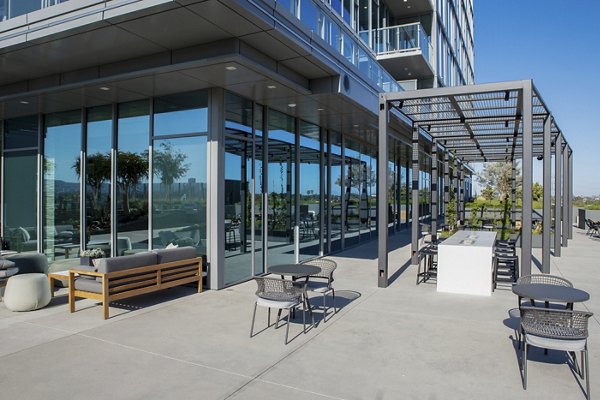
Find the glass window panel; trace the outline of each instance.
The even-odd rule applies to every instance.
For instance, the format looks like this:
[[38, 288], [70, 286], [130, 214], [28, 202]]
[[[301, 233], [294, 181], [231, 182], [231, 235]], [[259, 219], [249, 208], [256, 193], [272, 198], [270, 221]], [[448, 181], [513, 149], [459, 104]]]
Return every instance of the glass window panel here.
[[331, 167], [329, 173], [331, 190], [329, 194], [330, 214], [331, 226], [330, 224], [331, 251], [335, 251], [341, 249], [342, 209], [342, 170], [341, 147], [341, 134], [330, 132], [330, 142], [328, 146], [328, 156], [330, 159]]
[[37, 116], [31, 116], [12, 119], [5, 121], [4, 147], [6, 150], [11, 149], [26, 148], [30, 147], [34, 148], [38, 148], [38, 117]]
[[154, 136], [174, 135], [178, 134], [197, 133], [206, 133], [208, 130], [208, 95], [207, 91], [197, 91], [193, 92], [183, 93], [161, 97], [154, 100]]
[[73, 258], [72, 264], [78, 265], [77, 255], [80, 241], [80, 186], [79, 182], [81, 141], [81, 110], [69, 112], [50, 114], [45, 117], [43, 176], [43, 251], [47, 256], [50, 263], [64, 259]]
[[254, 214], [252, 207], [252, 182], [253, 140], [252, 136], [253, 102], [227, 92], [226, 96], [225, 147], [225, 215], [224, 223], [225, 238], [225, 260], [224, 281], [226, 285], [252, 278], [252, 219]]
[[87, 127], [86, 172], [86, 249], [101, 248], [106, 254], [110, 256], [111, 212], [111, 151], [113, 126], [112, 117], [112, 106], [102, 106], [89, 109], [87, 113]]
[[300, 152], [299, 156], [300, 168], [299, 182], [300, 188], [299, 222], [300, 244], [300, 252], [299, 256], [300, 260], [317, 256], [319, 255], [319, 222], [322, 216], [320, 214], [320, 181], [321, 177], [320, 162], [320, 130], [318, 126], [302, 121], [300, 123]]
[[163, 248], [171, 244], [182, 246], [192, 246], [196, 248], [199, 255], [206, 255], [206, 214], [207, 172], [206, 168], [207, 140], [205, 136], [155, 140], [153, 148], [153, 208], [152, 212], [153, 224], [153, 248]]
[[114, 251], [116, 255], [123, 255], [138, 251], [147, 250], [148, 246], [148, 152], [149, 134], [149, 104], [147, 100], [120, 104], [118, 108], [118, 143], [116, 180], [117, 188], [117, 245]]
[[20, 252], [37, 251], [37, 150], [32, 150], [7, 152], [4, 153], [3, 199], [4, 214], [3, 239], [9, 250]]
[[295, 155], [294, 147], [295, 140], [294, 129], [295, 121], [293, 117], [274, 111], [269, 111], [268, 151], [268, 240], [268, 266], [294, 262], [294, 240], [293, 227], [295, 223], [294, 203]]

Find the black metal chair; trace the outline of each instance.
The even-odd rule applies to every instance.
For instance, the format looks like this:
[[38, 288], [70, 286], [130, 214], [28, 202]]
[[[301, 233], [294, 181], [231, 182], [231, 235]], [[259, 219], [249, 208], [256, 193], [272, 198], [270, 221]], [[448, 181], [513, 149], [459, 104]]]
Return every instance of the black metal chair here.
[[515, 283], [519, 277], [519, 259], [516, 253], [516, 248], [508, 242], [496, 242], [496, 246], [494, 254], [493, 264], [494, 268], [493, 285], [494, 291], [497, 287], [498, 282]]
[[[533, 307], [522, 307], [520, 311], [521, 323], [521, 329], [523, 333], [523, 341], [521, 366], [523, 374], [523, 388], [527, 389], [527, 360], [528, 348], [532, 346], [545, 349], [561, 351], [566, 351], [572, 358], [573, 367], [580, 377], [586, 381], [586, 393], [588, 400], [590, 396], [588, 350], [587, 346], [588, 330], [588, 320], [594, 313], [569, 310], [557, 310]], [[581, 368], [576, 358], [576, 351], [581, 351]]]
[[335, 298], [335, 290], [332, 285], [334, 280], [333, 273], [337, 267], [337, 263], [331, 259], [321, 258], [316, 259], [306, 260], [300, 263], [302, 264], [311, 265], [321, 268], [321, 272], [317, 274], [309, 276], [308, 282], [306, 286], [306, 290], [311, 292], [318, 293], [323, 295], [323, 305], [324, 309], [323, 314], [323, 321], [326, 322], [327, 312], [330, 307], [327, 307], [326, 298], [327, 294], [332, 293], [333, 301], [334, 314], [337, 313]]
[[[253, 330], [255, 319], [257, 306], [268, 307], [268, 327], [271, 327], [270, 318], [270, 311], [272, 307], [279, 311], [277, 317], [274, 328], [278, 328], [280, 311], [284, 309], [288, 311], [285, 341], [287, 345], [288, 339], [291, 311], [299, 305], [303, 303], [304, 288], [296, 286], [293, 281], [276, 278], [258, 277], [254, 277], [258, 287], [256, 293], [256, 298], [251, 326], [250, 337], [253, 337]], [[305, 314], [303, 311], [303, 320], [304, 334], [306, 331], [306, 325]]]
[[437, 258], [438, 250], [437, 245], [430, 244], [419, 250], [419, 261], [416, 281], [416, 285], [427, 282], [430, 278], [437, 278]]

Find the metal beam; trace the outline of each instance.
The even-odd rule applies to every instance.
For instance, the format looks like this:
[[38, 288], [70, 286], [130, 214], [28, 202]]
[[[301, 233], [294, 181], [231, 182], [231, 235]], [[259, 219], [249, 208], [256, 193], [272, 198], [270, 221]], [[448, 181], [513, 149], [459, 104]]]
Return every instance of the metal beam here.
[[562, 135], [559, 134], [555, 140], [555, 152], [554, 150], [555, 167], [554, 171], [555, 177], [555, 190], [554, 198], [555, 202], [554, 209], [554, 257], [561, 257], [561, 250], [562, 212], [561, 202], [562, 196], [561, 192], [562, 186], [562, 172], [561, 163], [563, 155], [562, 154]]
[[414, 265], [418, 265], [419, 261], [418, 251], [419, 252], [418, 244], [419, 234], [419, 223], [420, 225], [419, 216], [419, 176], [419, 130], [417, 125], [413, 125], [412, 155], [412, 203], [411, 207], [412, 219], [412, 223], [411, 258], [411, 263]]
[[543, 227], [542, 250], [542, 273], [550, 273], [550, 267], [551, 261], [550, 257], [551, 237], [551, 161], [551, 125], [552, 117], [549, 116], [544, 124], [544, 144], [543, 167]]
[[388, 189], [387, 185], [388, 179], [388, 170], [387, 166], [388, 160], [388, 139], [387, 134], [389, 118], [389, 113], [388, 104], [385, 99], [385, 95], [380, 95], [379, 102], [379, 126], [378, 149], [378, 157], [377, 161], [378, 173], [377, 189], [378, 199], [377, 206], [378, 210], [377, 214], [378, 224], [378, 287], [388, 287], [388, 248], [387, 244], [388, 238], [388, 212], [387, 207]]
[[532, 87], [530, 81], [526, 81], [523, 90], [523, 143], [522, 176], [523, 181], [522, 194], [522, 217], [521, 240], [521, 260], [522, 275], [531, 275], [532, 253], [532, 180], [533, 166], [532, 143]]

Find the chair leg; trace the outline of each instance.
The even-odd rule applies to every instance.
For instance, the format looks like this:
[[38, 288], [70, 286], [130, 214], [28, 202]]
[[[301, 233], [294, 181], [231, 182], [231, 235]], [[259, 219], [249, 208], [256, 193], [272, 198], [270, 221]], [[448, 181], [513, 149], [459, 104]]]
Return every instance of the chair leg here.
[[523, 367], [523, 387], [525, 391], [527, 388], [527, 344], [525, 341], [523, 344], [523, 357], [522, 361]]
[[335, 291], [332, 287], [331, 290], [332, 290], [333, 302], [334, 314], [338, 313], [337, 312], [335, 296]]
[[584, 362], [583, 358], [585, 358], [585, 364], [584, 368], [585, 370], [586, 390], [587, 399], [589, 400], [590, 398], [590, 391], [589, 370], [589, 363], [588, 365], [589, 359], [588, 361], [589, 356], [587, 348], [587, 343], [586, 346], [583, 352], [582, 353], [582, 363]]
[[271, 310], [272, 309], [268, 308], [268, 323], [267, 327], [270, 327], [270, 320]]
[[253, 329], [255, 321], [256, 311], [257, 307], [257, 303], [255, 301], [253, 316], [252, 321], [250, 334], [250, 338], [254, 337], [253, 336]]
[[305, 310], [302, 311], [303, 319], [303, 333], [306, 334], [306, 314]]
[[281, 318], [282, 310], [283, 309], [278, 309], [276, 320], [275, 327], [276, 330], [278, 328], [278, 324]]
[[326, 320], [328, 308], [326, 304], [326, 294], [324, 291], [323, 296], [323, 309], [324, 307], [323, 316], [323, 321], [326, 322]]
[[[288, 342], [288, 338], [289, 330], [290, 321], [291, 309], [288, 309], [287, 323], [286, 330], [285, 340], [284, 342], [287, 346]], [[281, 309], [280, 310], [281, 312]]]

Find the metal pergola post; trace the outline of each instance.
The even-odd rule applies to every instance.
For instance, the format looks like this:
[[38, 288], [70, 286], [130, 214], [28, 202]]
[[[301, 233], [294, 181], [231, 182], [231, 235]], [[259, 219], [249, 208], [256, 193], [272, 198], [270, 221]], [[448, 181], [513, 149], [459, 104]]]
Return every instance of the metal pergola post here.
[[514, 232], [516, 224], [516, 196], [517, 198], [516, 191], [517, 193], [516, 186], [516, 165], [513, 159], [511, 162], [511, 230]]
[[443, 176], [444, 182], [444, 209], [445, 223], [447, 224], [449, 223], [447, 214], [449, 199], [450, 181], [449, 172], [450, 174], [449, 163], [449, 154], [447, 150], [444, 153], [444, 178]]
[[568, 245], [568, 225], [569, 221], [568, 198], [568, 178], [569, 174], [568, 161], [568, 149], [567, 144], [563, 139], [562, 160], [562, 203], [562, 246], [566, 248]]
[[533, 124], [532, 85], [530, 81], [524, 81], [523, 88], [523, 133], [522, 144], [523, 148], [522, 165], [522, 219], [521, 236], [522, 240], [521, 245], [521, 263], [522, 275], [531, 275], [532, 253], [532, 186], [533, 164], [533, 149], [532, 136]]
[[551, 160], [551, 129], [552, 117], [549, 115], [544, 122], [543, 160], [543, 227], [542, 250], [542, 273], [550, 273], [550, 265], [551, 261], [550, 257], [551, 239]]
[[464, 225], [465, 215], [465, 199], [466, 195], [465, 186], [465, 177], [464, 164], [461, 163], [460, 166], [460, 215], [459, 219], [461, 220], [463, 225]]
[[437, 229], [438, 207], [438, 169], [437, 140], [434, 139], [432, 143], [432, 161], [431, 184], [431, 228], [432, 242], [435, 243], [437, 242]]
[[388, 169], [387, 165], [388, 161], [388, 140], [387, 136], [389, 113], [387, 100], [385, 94], [380, 94], [379, 101], [379, 122], [378, 155], [377, 162], [378, 174], [377, 189], [378, 197], [377, 208], [378, 230], [378, 287], [384, 288], [388, 286], [388, 248], [387, 244], [388, 238], [388, 189], [387, 185], [388, 179]]
[[555, 140], [554, 150], [555, 170], [555, 185], [554, 198], [555, 202], [554, 207], [554, 257], [561, 257], [561, 250], [562, 212], [561, 200], [562, 198], [561, 192], [562, 184], [561, 177], [562, 179], [562, 170], [561, 163], [563, 155], [562, 154], [562, 134], [558, 134]]
[[411, 263], [414, 265], [418, 265], [419, 261], [418, 251], [419, 251], [418, 245], [420, 221], [419, 220], [419, 140], [419, 126], [414, 124], [412, 134], [412, 206], [411, 210], [412, 212], [412, 227], [411, 254]]
[[569, 211], [568, 216], [569, 216], [568, 220], [569, 224], [568, 233], [568, 239], [573, 239], [573, 167], [572, 150], [569, 145], [568, 150], [568, 167], [569, 171], [568, 188], [568, 207]]

